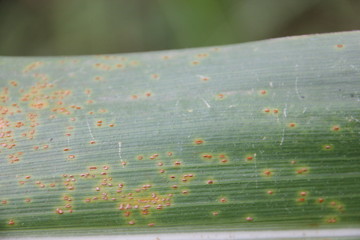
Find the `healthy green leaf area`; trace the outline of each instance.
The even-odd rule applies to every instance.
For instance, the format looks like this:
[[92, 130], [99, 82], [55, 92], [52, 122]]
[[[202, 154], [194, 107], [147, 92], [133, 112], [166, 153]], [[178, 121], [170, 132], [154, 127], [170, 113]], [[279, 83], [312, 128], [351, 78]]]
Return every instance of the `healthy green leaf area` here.
[[129, 54], [69, 57], [0, 57], [0, 235], [40, 234], [45, 228], [47, 233], [78, 234], [90, 232], [147, 233], [160, 231], [173, 232], [278, 229], [306, 229], [360, 227], [360, 32], [341, 33], [295, 37], [219, 47]]

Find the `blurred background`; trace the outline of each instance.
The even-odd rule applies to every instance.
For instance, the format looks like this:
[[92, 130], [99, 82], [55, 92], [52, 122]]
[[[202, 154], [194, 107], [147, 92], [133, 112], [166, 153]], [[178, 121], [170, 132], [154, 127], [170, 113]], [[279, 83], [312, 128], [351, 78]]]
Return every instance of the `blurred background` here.
[[265, 39], [286, 36], [306, 34], [353, 30], [360, 29], [360, 0], [354, 0], [0, 0], [0, 55], [75, 55], [132, 52], [186, 48], [215, 45], [231, 44]]

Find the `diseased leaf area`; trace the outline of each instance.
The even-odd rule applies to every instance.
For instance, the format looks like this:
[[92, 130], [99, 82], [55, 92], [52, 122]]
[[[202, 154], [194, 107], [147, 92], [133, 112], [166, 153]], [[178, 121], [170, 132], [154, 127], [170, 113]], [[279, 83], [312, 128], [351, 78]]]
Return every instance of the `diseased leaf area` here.
[[359, 32], [273, 40], [234, 46], [136, 54], [72, 57], [0, 57], [1, 100], [0, 113], [0, 190], [0, 228], [3, 233], [23, 230], [48, 229], [65, 229], [110, 227], [122, 231], [148, 232], [154, 229], [175, 229], [179, 227], [185, 231], [200, 229], [224, 229], [309, 228], [349, 226], [358, 226], [360, 219], [360, 107], [360, 87]]

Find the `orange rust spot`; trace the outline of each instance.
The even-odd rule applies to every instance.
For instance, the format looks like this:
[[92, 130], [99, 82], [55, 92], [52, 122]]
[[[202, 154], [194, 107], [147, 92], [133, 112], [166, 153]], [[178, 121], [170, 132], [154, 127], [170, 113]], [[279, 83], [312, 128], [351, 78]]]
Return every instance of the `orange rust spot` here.
[[132, 95], [131, 98], [134, 99], [138, 99], [138, 96], [136, 95]]
[[1, 203], [3, 204], [7, 204], [9, 202], [6, 200], [2, 200]]
[[148, 223], [149, 228], [150, 227], [154, 227], [155, 225], [155, 223]]
[[12, 219], [8, 221], [8, 225], [14, 225], [15, 224], [14, 219], [13, 221]]
[[110, 124], [107, 126], [112, 127], [116, 126], [114, 125], [116, 124]]
[[308, 169], [306, 168], [300, 168], [302, 169], [298, 169], [296, 172], [299, 174], [307, 173], [308, 171]]
[[200, 61], [194, 60], [196, 61], [192, 61], [191, 63], [192, 65], [196, 65], [200, 64]]
[[341, 128], [337, 125], [336, 125], [332, 127], [332, 130], [335, 131], [339, 131], [340, 129]]
[[153, 95], [152, 94], [151, 92], [147, 92], [146, 91], [145, 96], [149, 97]]
[[225, 95], [220, 93], [221, 94], [217, 94], [216, 97], [217, 99], [221, 99], [220, 100], [225, 98]]
[[76, 156], [74, 155], [68, 155], [68, 159], [75, 159]]
[[253, 160], [253, 157], [251, 156], [249, 156], [245, 159], [249, 160]]
[[208, 179], [207, 184], [213, 184], [215, 182], [213, 180], [209, 180]]
[[213, 157], [211, 156], [213, 155], [205, 154], [201, 156], [204, 158], [212, 159], [211, 158]]
[[298, 198], [297, 201], [300, 202], [305, 202], [305, 198]]
[[265, 176], [271, 176], [272, 174], [273, 173], [269, 170], [266, 170], [263, 172]]
[[267, 193], [267, 194], [272, 195], [273, 193], [273, 191], [272, 190], [268, 190]]
[[323, 198], [318, 198], [317, 201], [318, 203], [322, 203], [326, 200]]
[[29, 203], [31, 202], [31, 199], [30, 198], [26, 198], [24, 201], [24, 202]]
[[266, 90], [262, 90], [261, 89], [260, 94], [264, 95], [268, 93], [267, 92]]
[[223, 197], [224, 198], [220, 198], [219, 202], [224, 203], [226, 203], [228, 200], [227, 199]]
[[11, 85], [16, 87], [17, 85], [18, 87], [18, 83], [15, 81], [10, 81], [10, 83]]
[[172, 152], [168, 152], [167, 154], [168, 156], [172, 156], [174, 154]]
[[269, 113], [270, 111], [270, 109], [269, 108], [265, 108], [264, 111], [264, 112]]
[[273, 113], [276, 114], [280, 111], [277, 109], [273, 109]]
[[339, 48], [343, 48], [345, 46], [342, 44], [337, 44], [336, 47]]
[[179, 161], [177, 161], [175, 162], [174, 163], [175, 166], [180, 166], [181, 164], [181, 162]]
[[130, 225], [134, 225], [135, 223], [135, 221], [131, 221], [127, 223]]
[[182, 194], [188, 194], [189, 193], [188, 190], [184, 190], [183, 189]]
[[221, 159], [220, 161], [223, 163], [227, 163], [229, 161], [226, 159]]
[[331, 145], [325, 145], [322, 147], [326, 150], [329, 150], [333, 148]]
[[97, 141], [91, 141], [88, 143], [93, 144], [97, 143], [95, 142]]
[[300, 191], [299, 195], [304, 196], [308, 195], [307, 194], [307, 192], [303, 192], [305, 191], [301, 192]]
[[219, 212], [213, 212], [212, 215], [214, 216], [218, 216]]
[[103, 79], [104, 78], [100, 76], [96, 76], [94, 79], [97, 81], [102, 81]]
[[55, 211], [56, 213], [61, 215], [62, 214], [65, 212], [61, 209], [59, 208], [58, 207]]
[[334, 218], [331, 218], [327, 220], [327, 223], [335, 223], [338, 221]]
[[32, 177], [30, 176], [25, 176], [25, 179], [30, 179]]
[[294, 123], [289, 123], [289, 125], [287, 126], [292, 127], [296, 127], [296, 124]]
[[137, 156], [137, 160], [142, 160], [143, 158], [143, 156], [139, 155], [141, 156]]
[[157, 74], [152, 74], [149, 76], [153, 79], [159, 79], [160, 76]]
[[246, 219], [245, 220], [249, 222], [252, 222], [254, 219], [251, 217], [246, 217]]
[[204, 142], [204, 140], [200, 139], [198, 139], [193, 142], [198, 145], [205, 143]]
[[70, 151], [70, 149], [68, 148], [64, 148], [63, 151]]

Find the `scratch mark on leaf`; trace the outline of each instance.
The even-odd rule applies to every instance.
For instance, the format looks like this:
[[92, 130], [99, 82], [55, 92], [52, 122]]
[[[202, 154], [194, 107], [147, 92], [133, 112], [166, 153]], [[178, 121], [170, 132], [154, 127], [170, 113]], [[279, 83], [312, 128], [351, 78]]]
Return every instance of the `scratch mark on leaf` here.
[[280, 145], [281, 147], [284, 141], [285, 132], [285, 128], [283, 128], [281, 142], [280, 140]]
[[86, 119], [87, 127], [89, 131], [90, 135], [93, 141], [94, 140], [95, 140], [94, 136], [93, 136], [89, 122], [87, 118]]
[[203, 98], [201, 98], [202, 100], [208, 108], [211, 108], [210, 104]]

